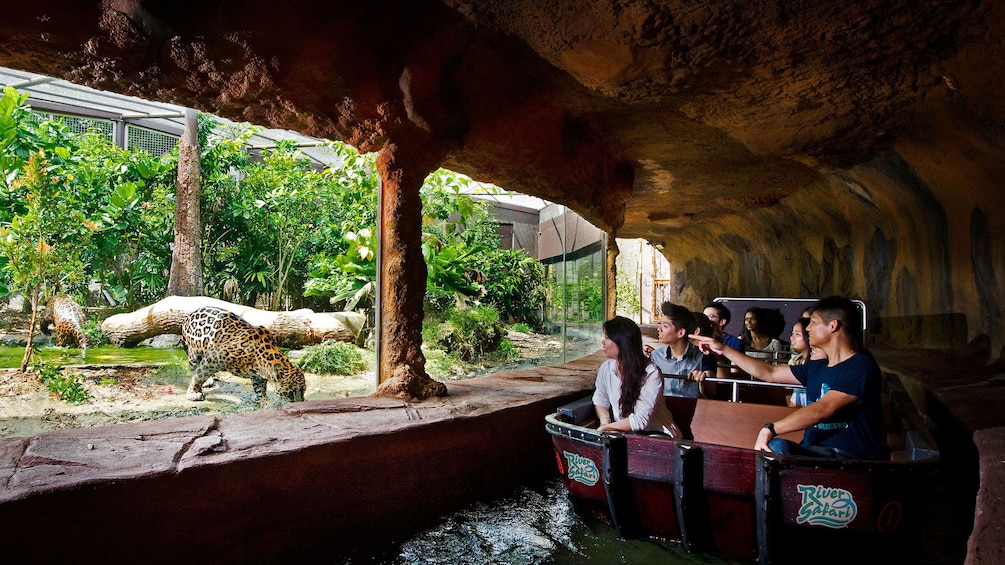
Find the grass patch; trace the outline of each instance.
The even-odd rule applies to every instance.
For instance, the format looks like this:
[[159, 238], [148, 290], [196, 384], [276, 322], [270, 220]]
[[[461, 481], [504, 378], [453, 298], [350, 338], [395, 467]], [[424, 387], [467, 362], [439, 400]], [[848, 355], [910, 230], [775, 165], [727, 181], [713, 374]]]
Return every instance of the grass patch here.
[[172, 362], [161, 365], [151, 372], [148, 377], [151, 382], [160, 385], [166, 385], [186, 382], [191, 376], [187, 362], [182, 363], [180, 362]]
[[305, 347], [298, 363], [301, 368], [312, 373], [342, 375], [355, 375], [370, 369], [372, 364], [371, 353], [348, 342], [329, 340], [317, 345]]

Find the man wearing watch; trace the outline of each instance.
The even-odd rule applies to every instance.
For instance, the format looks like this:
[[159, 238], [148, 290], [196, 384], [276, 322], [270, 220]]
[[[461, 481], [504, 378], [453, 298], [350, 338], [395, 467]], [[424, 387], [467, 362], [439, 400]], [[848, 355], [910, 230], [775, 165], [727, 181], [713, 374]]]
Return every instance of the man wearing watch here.
[[[861, 315], [853, 302], [845, 298], [830, 297], [821, 300], [815, 305], [807, 331], [811, 346], [826, 352], [827, 359], [811, 361], [803, 365], [771, 365], [761, 360], [752, 358], [711, 338], [698, 335], [691, 336], [706, 354], [710, 352], [722, 355], [755, 378], [770, 382], [802, 385], [806, 387], [809, 404], [775, 422], [769, 422], [761, 429], [754, 445], [755, 449], [795, 455], [879, 460], [888, 458], [881, 408], [881, 371], [869, 353], [860, 350]], [[803, 441], [798, 444], [775, 436], [805, 429]]]

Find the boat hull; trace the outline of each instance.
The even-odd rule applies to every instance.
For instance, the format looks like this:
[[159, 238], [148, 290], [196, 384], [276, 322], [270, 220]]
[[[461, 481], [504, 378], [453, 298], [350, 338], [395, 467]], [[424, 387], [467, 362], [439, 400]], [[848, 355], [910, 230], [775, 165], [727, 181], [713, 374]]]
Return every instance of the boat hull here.
[[[651, 536], [681, 543], [688, 551], [717, 553], [739, 559], [767, 563], [803, 562], [812, 554], [814, 561], [827, 561], [829, 556], [844, 563], [857, 557], [902, 557], [917, 543], [927, 503], [927, 488], [938, 467], [938, 454], [927, 433], [903, 428], [908, 439], [891, 461], [845, 461], [779, 455], [750, 449], [761, 423], [781, 418], [791, 408], [699, 400], [692, 400], [695, 440], [676, 440], [660, 435], [598, 433], [590, 427], [573, 424], [559, 412], [546, 418], [565, 484], [574, 498], [603, 509], [623, 537]], [[677, 416], [674, 405], [686, 400], [667, 398], [668, 406]], [[905, 394], [890, 406], [904, 406]], [[901, 421], [916, 422], [910, 415]]]

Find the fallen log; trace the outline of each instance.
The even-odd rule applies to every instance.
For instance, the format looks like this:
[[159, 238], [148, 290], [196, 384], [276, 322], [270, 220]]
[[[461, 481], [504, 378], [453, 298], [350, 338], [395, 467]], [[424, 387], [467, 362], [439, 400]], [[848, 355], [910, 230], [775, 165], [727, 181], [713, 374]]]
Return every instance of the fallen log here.
[[274, 312], [261, 310], [204, 296], [170, 296], [137, 311], [110, 316], [102, 324], [101, 328], [112, 344], [121, 347], [131, 347], [148, 338], [167, 333], [180, 334], [182, 324], [191, 313], [203, 306], [214, 306], [234, 313], [253, 325], [265, 327], [273, 333], [281, 347], [294, 348], [330, 340], [355, 342], [364, 322], [364, 315], [353, 312], [318, 313], [306, 308], [293, 311]]

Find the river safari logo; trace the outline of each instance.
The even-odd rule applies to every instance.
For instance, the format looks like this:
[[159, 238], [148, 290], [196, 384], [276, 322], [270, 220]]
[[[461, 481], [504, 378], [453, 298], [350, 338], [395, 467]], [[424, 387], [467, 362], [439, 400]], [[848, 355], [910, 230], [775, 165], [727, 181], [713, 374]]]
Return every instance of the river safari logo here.
[[574, 453], [563, 451], [563, 454], [568, 464], [568, 479], [577, 481], [587, 486], [594, 486], [598, 481], [600, 477], [599, 471], [595, 463], [590, 459]]
[[801, 506], [796, 520], [797, 524], [806, 524], [837, 529], [845, 527], [853, 521], [857, 514], [857, 506], [852, 495], [848, 490], [820, 485], [806, 485], [798, 484], [797, 488], [801, 496]]

